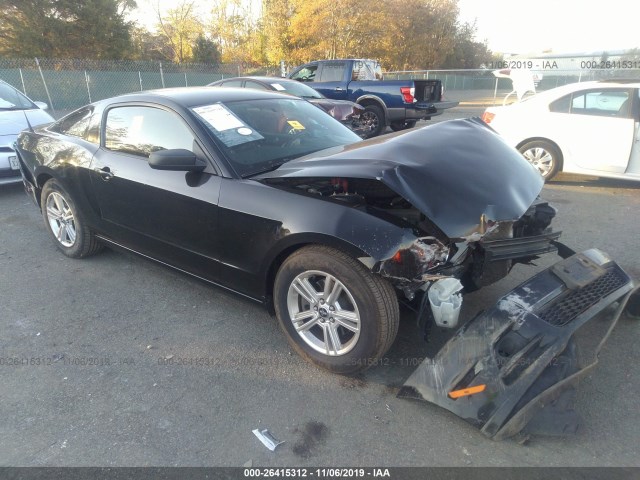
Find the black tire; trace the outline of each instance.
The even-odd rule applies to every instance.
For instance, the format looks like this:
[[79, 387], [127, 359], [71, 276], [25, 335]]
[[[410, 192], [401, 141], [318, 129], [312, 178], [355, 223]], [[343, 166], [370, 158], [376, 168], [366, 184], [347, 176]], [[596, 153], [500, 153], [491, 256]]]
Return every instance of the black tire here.
[[408, 120], [406, 121], [391, 122], [390, 127], [393, 131], [400, 131], [408, 129], [415, 127], [415, 126], [417, 122], [416, 120]]
[[560, 170], [562, 159], [561, 154], [557, 147], [548, 141], [540, 140], [527, 142], [519, 148], [520, 153], [535, 167], [536, 167], [545, 181], [547, 181], [554, 177]]
[[366, 105], [365, 110], [360, 117], [360, 122], [362, 126], [370, 128], [363, 137], [370, 138], [380, 135], [386, 128], [386, 120], [382, 108], [376, 105]]
[[[383, 279], [372, 274], [358, 261], [338, 250], [322, 246], [309, 246], [298, 250], [285, 260], [277, 274], [274, 287], [274, 303], [278, 321], [292, 348], [304, 359], [334, 373], [349, 374], [364, 370], [377, 364], [393, 343], [397, 334], [399, 322], [399, 307], [394, 288]], [[316, 303], [306, 302], [293, 285], [300, 286], [300, 278], [307, 281], [321, 298]], [[352, 308], [359, 319], [357, 334], [343, 326], [343, 321], [338, 318], [338, 312], [349, 312]], [[291, 311], [303, 305], [299, 312], [316, 315], [305, 324], [298, 322], [298, 327], [315, 324], [301, 333], [296, 330]], [[340, 284], [343, 288], [333, 303], [331, 296], [320, 290], [325, 289], [328, 281], [330, 285]], [[339, 344], [345, 351], [340, 353], [328, 329], [333, 329]], [[330, 347], [334, 349], [328, 354]]]
[[[98, 241], [90, 228], [86, 226], [72, 198], [64, 188], [54, 179], [49, 179], [43, 187], [41, 197], [41, 208], [46, 227], [58, 248], [67, 256], [73, 258], [83, 258], [98, 253], [103, 247]], [[69, 212], [64, 218], [55, 216], [61, 211]], [[70, 235], [70, 231], [76, 232], [74, 236]], [[53, 229], [57, 229], [58, 234]]]

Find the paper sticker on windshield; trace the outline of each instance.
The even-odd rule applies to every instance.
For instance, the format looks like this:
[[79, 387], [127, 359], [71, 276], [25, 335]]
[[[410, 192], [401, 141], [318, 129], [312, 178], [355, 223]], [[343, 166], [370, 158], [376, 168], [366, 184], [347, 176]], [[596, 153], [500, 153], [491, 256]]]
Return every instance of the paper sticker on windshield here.
[[195, 108], [192, 110], [219, 132], [237, 128], [245, 127], [247, 126], [222, 104], [215, 104]]
[[272, 87], [277, 90], [280, 91], [285, 91], [286, 89], [281, 84], [275, 83], [271, 83]]
[[262, 140], [264, 137], [254, 130], [250, 128], [232, 112], [223, 105], [218, 103], [218, 104], [204, 106], [193, 108], [192, 111], [198, 115], [215, 136], [218, 139], [227, 147], [232, 147], [258, 140]]
[[297, 130], [303, 130], [306, 128], [299, 122], [294, 120], [290, 120], [286, 122], [294, 129]]

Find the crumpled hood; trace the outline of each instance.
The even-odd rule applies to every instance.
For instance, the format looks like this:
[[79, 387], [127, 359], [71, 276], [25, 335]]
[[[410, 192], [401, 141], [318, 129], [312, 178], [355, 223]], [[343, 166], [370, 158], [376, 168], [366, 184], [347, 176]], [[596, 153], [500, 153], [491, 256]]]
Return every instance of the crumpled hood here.
[[541, 191], [544, 182], [538, 172], [513, 148], [508, 145], [479, 118], [449, 121], [422, 128], [318, 152], [289, 162], [272, 172], [264, 174], [260, 178], [297, 177], [347, 177], [379, 180], [405, 198], [430, 219], [450, 238], [462, 237], [476, 231], [483, 213], [490, 220], [500, 221], [517, 220], [523, 215]]
[[47, 113], [40, 109], [34, 109], [32, 110], [10, 110], [0, 111], [0, 136], [5, 136], [9, 135], [13, 136], [13, 140], [23, 130], [29, 128], [29, 123], [33, 127], [52, 122], [55, 120]]

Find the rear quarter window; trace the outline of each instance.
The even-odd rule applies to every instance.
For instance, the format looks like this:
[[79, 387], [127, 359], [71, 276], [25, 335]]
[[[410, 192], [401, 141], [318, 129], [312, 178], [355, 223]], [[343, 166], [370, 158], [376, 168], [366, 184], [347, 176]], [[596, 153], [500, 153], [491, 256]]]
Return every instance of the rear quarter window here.
[[87, 134], [88, 129], [93, 113], [93, 108], [87, 107], [72, 113], [66, 116], [52, 125], [49, 129], [54, 132], [66, 135], [82, 138], [93, 143], [97, 143], [96, 138], [91, 139]]

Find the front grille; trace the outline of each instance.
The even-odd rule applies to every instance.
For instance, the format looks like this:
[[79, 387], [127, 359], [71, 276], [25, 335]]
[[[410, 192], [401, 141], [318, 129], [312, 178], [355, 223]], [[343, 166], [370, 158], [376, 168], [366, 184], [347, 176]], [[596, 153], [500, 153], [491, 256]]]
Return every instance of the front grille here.
[[625, 274], [617, 268], [613, 268], [599, 278], [583, 288], [576, 290], [571, 290], [551, 304], [544, 307], [537, 315], [540, 318], [551, 325], [562, 326], [567, 324], [594, 305], [600, 300], [626, 284], [628, 280]]

